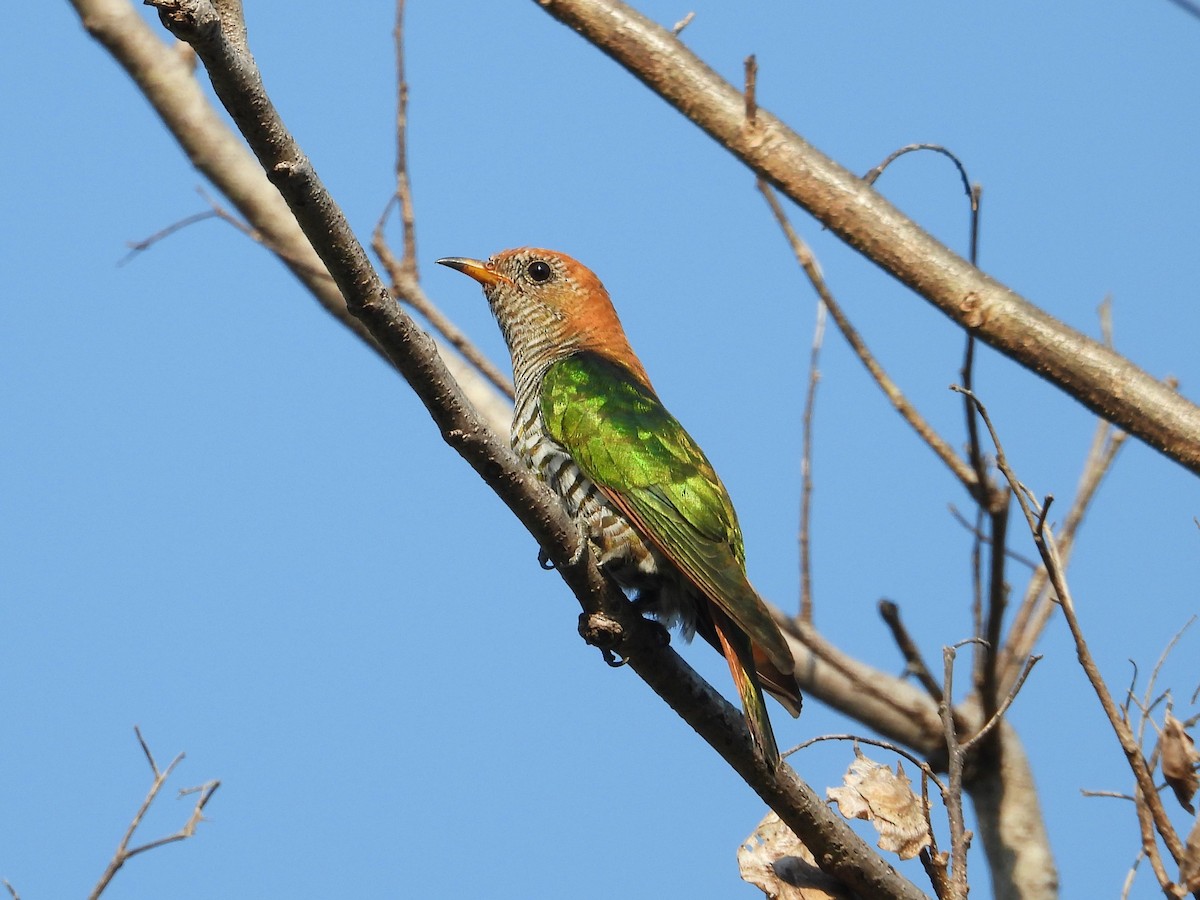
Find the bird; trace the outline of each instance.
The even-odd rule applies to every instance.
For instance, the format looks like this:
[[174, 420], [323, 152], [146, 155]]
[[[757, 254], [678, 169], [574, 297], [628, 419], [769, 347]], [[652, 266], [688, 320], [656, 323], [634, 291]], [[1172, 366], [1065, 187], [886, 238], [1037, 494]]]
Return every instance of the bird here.
[[791, 650], [763, 601], [747, 579], [743, 536], [728, 493], [701, 448], [662, 403], [627, 338], [605, 287], [593, 272], [567, 254], [540, 248], [524, 247], [502, 251], [485, 260], [449, 256], [436, 261], [478, 281], [510, 351], [515, 389], [511, 441], [514, 452], [560, 499], [594, 549], [601, 568], [633, 599], [639, 610], [690, 639], [697, 632], [726, 658], [751, 736], [764, 762], [775, 768], [781, 759], [763, 697], [763, 687], [796, 717], [802, 703]]

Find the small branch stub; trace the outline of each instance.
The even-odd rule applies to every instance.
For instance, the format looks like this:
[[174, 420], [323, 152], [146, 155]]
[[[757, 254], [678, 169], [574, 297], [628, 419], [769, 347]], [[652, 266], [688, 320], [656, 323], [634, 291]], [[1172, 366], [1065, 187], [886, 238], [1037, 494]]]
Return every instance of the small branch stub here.
[[578, 628], [579, 633], [586, 643], [601, 650], [607, 662], [611, 665], [620, 665], [615, 658], [626, 637], [624, 629], [620, 622], [600, 612], [586, 613], [580, 614]]

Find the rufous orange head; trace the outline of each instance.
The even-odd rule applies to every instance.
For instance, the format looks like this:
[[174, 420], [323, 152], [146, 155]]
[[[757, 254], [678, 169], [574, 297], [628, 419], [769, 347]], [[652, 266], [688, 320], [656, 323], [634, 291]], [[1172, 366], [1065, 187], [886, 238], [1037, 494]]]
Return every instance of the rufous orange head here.
[[501, 251], [485, 261], [458, 257], [441, 258], [436, 262], [458, 270], [479, 282], [509, 346], [518, 379], [524, 366], [540, 366], [556, 358], [581, 350], [594, 351], [625, 365], [648, 386], [649, 381], [639, 359], [633, 354], [605, 287], [591, 270], [567, 255], [551, 250], [527, 247]]

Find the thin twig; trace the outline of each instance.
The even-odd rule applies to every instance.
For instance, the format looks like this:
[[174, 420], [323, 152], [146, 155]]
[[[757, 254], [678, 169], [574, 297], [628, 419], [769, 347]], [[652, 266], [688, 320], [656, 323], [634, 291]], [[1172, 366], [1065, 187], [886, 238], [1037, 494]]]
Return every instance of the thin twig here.
[[135, 856], [170, 843], [181, 841], [193, 836], [197, 826], [203, 819], [203, 810], [220, 784], [216, 779], [197, 787], [186, 789], [179, 793], [199, 793], [198, 798], [187, 821], [181, 829], [175, 833], [132, 848], [129, 844], [145, 815], [174, 770], [184, 758], [184, 753], [179, 753], [165, 769], [160, 769], [139, 728], [135, 727], [135, 734], [154, 776], [151, 787], [128, 827], [99, 881], [89, 896], [89, 900], [97, 900], [117, 873], [127, 861]]
[[691, 22], [694, 18], [696, 14], [694, 11], [690, 11], [683, 18], [675, 23], [672, 30], [672, 34], [677, 37]]
[[[1173, 882], [1167, 872], [1158, 847], [1154, 832], [1154, 818], [1143, 792], [1139, 787], [1135, 794], [1135, 807], [1141, 841], [1141, 849], [1148, 859], [1157, 880], [1166, 893]], [[1167, 896], [1180, 896], [1168, 891]], [[1155, 792], [1154, 796], [1157, 803], [1158, 796]]]
[[209, 210], [186, 217], [140, 241], [129, 243], [134, 249], [117, 264], [123, 265], [131, 260], [135, 254], [147, 250], [155, 244], [190, 226], [209, 219], [215, 218], [229, 225], [251, 240], [269, 250], [296, 271], [303, 272], [306, 276], [332, 284], [332, 278], [323, 268], [311, 264], [309, 260], [290, 252], [285, 246], [271, 239], [261, 231], [251, 226], [229, 211], [202, 187], [197, 187], [196, 192], [209, 206]]
[[757, 63], [756, 56], [752, 53], [744, 60], [744, 81], [745, 115], [746, 126], [752, 129], [757, 127], [757, 101], [756, 97]]
[[866, 173], [863, 177], [868, 184], [873, 184], [891, 164], [901, 157], [909, 153], [921, 151], [930, 151], [938, 153], [948, 158], [955, 166], [960, 176], [965, 193], [972, 199], [973, 208], [976, 201], [968, 174], [964, 164], [954, 153], [942, 145], [927, 143], [913, 143], [900, 148], [894, 151], [879, 164]]
[[944, 698], [941, 687], [931, 673], [921, 655], [919, 649], [901, 620], [898, 605], [886, 599], [879, 602], [878, 607], [881, 616], [891, 633], [906, 662], [906, 671], [914, 676], [925, 689], [936, 703], [941, 703]]
[[[991, 546], [991, 538], [983, 532], [980, 527], [968, 521], [962, 513], [954, 504], [950, 503], [947, 507], [948, 511], [954, 520], [965, 530], [980, 541], [984, 546]], [[1006, 547], [1004, 551], [1005, 555], [1008, 559], [1018, 563], [1034, 572], [1040, 567], [1040, 563], [1010, 547]]]
[[20, 900], [20, 896], [12, 884], [5, 878], [2, 882], [13, 900]]
[[215, 217], [215, 213], [210, 210], [204, 212], [193, 214], [177, 221], [141, 240], [127, 242], [130, 251], [117, 262], [117, 266], [124, 266], [138, 255], [147, 250], [157, 243], [169, 237], [175, 233], [192, 225]]
[[846, 733], [816, 736], [800, 743], [785, 751], [781, 755], [786, 757], [821, 742], [830, 741], [850, 741], [875, 746], [896, 754], [908, 760], [920, 769], [924, 775], [935, 783], [940, 791], [945, 792], [946, 788], [928, 763], [900, 746], [890, 742], [878, 739]]
[[1043, 658], [1039, 654], [1028, 659], [1019, 679], [987, 722], [969, 739], [962, 744], [963, 753], [970, 753], [1000, 721], [1016, 697], [1035, 665]]
[[[1127, 435], [1103, 419], [1098, 419], [1071, 508], [1059, 531], [1058, 543], [1064, 566], [1068, 564], [1073, 549], [1074, 537], [1098, 491], [1101, 482], [1113, 465]], [[1002, 682], [1009, 685], [1016, 676], [1017, 661], [1028, 655], [1043, 631], [1056, 605], [1051, 598], [1044, 568], [1039, 567], [1027, 587], [1024, 598], [1010, 626], [1001, 662]], [[1097, 308], [1102, 341], [1111, 350], [1114, 346], [1114, 334], [1111, 296], [1107, 296]]]
[[813, 489], [812, 466], [813, 425], [817, 390], [820, 379], [819, 360], [824, 338], [827, 308], [824, 302], [818, 298], [816, 317], [810, 355], [809, 375], [802, 420], [801, 496], [799, 540], [801, 572], [800, 618], [811, 624], [813, 617], [812, 565], [811, 554], [811, 505]]
[[1131, 795], [1115, 791], [1101, 790], [1080, 789], [1080, 794], [1085, 797], [1108, 798], [1125, 800], [1130, 802], [1134, 802], [1135, 798]]
[[[416, 216], [413, 206], [413, 187], [408, 175], [408, 81], [404, 75], [404, 0], [396, 0], [396, 22], [392, 29], [396, 58], [396, 187], [378, 220], [371, 236], [371, 249], [388, 273], [392, 294], [410, 306], [470, 364], [505, 396], [512, 400], [512, 382], [429, 297], [421, 287], [419, 273], [416, 267]], [[400, 259], [392, 251], [383, 231], [393, 208], [400, 210], [402, 249]]]
[[1158, 699], [1152, 704], [1150, 699], [1155, 684], [1168, 657], [1188, 629], [1196, 620], [1197, 616], [1193, 615], [1188, 620], [1172, 637], [1161, 653], [1152, 671], [1143, 695], [1143, 720], [1139, 727], [1138, 738], [1139, 744], [1142, 744], [1144, 732], [1145, 723], [1149, 718], [1149, 710], [1158, 703]]
[[1137, 872], [1138, 867], [1140, 863], [1145, 857], [1144, 851], [1139, 850], [1122, 885], [1122, 890], [1120, 896], [1120, 900], [1127, 900], [1130, 894]]
[[1010, 492], [988, 489], [986, 501], [991, 537], [989, 561], [986, 610], [983, 635], [985, 649], [981, 655], [982, 665], [979, 670], [978, 688], [985, 718], [991, 718], [996, 715], [1000, 693], [999, 671], [1003, 619], [1007, 608], [1008, 588], [1005, 578], [1006, 547]]
[[[407, 165], [407, 113], [409, 89], [405, 74], [405, 50], [403, 25], [405, 0], [396, 0], [395, 19], [393, 31], [397, 86], [395, 131], [396, 139], [395, 189], [373, 229], [371, 247], [388, 274], [393, 294], [416, 311], [483, 376], [511, 400], [515, 394], [511, 380], [483, 354], [467, 336], [427, 296], [420, 285], [416, 251], [416, 225], [411, 183]], [[399, 259], [392, 252], [384, 233], [386, 223], [393, 208], [399, 208], [402, 230], [402, 253]]]
[[868, 349], [829, 290], [814, 256], [806, 244], [793, 229], [773, 191], [764, 181], [758, 181], [758, 187], [767, 202], [794, 254], [813, 287], [827, 307], [831, 316], [850, 346], [897, 411], [970, 492], [974, 491], [975, 475], [949, 445], [916, 410], [882, 368]]
[[[956, 169], [969, 202], [970, 215], [969, 234], [969, 258], [972, 265], [978, 266], [978, 243], [980, 214], [981, 186], [972, 186], [966, 167], [959, 157], [943, 145], [927, 143], [913, 143], [900, 148], [892, 153], [863, 177], [868, 184], [874, 184], [890, 165], [904, 155], [915, 152], [928, 151], [943, 155], [951, 161]], [[987, 495], [992, 493], [973, 415], [967, 404], [968, 460], [975, 474], [974, 487], [970, 492], [980, 505], [991, 511], [995, 501]], [[968, 330], [961, 376], [966, 387], [971, 390], [975, 345], [975, 335]]]
[[939, 705], [939, 713], [942, 721], [948, 759], [947, 771], [949, 784], [946, 799], [951, 841], [950, 887], [952, 896], [958, 900], [966, 900], [968, 889], [966, 857], [971, 837], [965, 826], [962, 804], [962, 789], [966, 755], [959, 741], [952, 705], [953, 689], [953, 670], [958, 647], [980, 640], [974, 637], [953, 646], [943, 647], [943, 700]]
[[[974, 536], [970, 553], [972, 633], [981, 637], [985, 634], [984, 617], [983, 558], [983, 550], [985, 539], [983, 528], [986, 512], [984, 506], [977, 502], [976, 506], [975, 521], [970, 529]], [[977, 644], [973, 649], [973, 669], [977, 691], [982, 686], [982, 674], [987, 664], [986, 659], [987, 649]]]

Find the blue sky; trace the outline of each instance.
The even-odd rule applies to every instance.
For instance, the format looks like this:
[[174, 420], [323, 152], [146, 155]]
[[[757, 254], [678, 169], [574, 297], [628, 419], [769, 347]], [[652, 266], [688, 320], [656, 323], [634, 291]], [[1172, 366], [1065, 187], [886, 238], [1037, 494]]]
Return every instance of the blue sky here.
[[[131, 729], [138, 723], [161, 760], [186, 749], [177, 786], [222, 779], [198, 838], [132, 860], [105, 897], [755, 897], [736, 877], [735, 850], [763, 814], [760, 802], [629, 671], [609, 669], [574, 633], [578, 607], [557, 577], [537, 568], [535, 543], [439, 437], [407, 387], [314, 304], [265, 252], [219, 222], [197, 224], [120, 267], [127, 245], [203, 208], [198, 177], [119, 68], [87, 37], [67, 3], [14, 5], [3, 55], [8, 294], [0, 310], [0, 873], [28, 898], [84, 896], [99, 875], [150, 781]], [[796, 604], [800, 414], [814, 303], [746, 170], [624, 72], [528, 2], [409, 2], [412, 172], [425, 288], [491, 356], [507, 365], [500, 337], [475, 286], [431, 260], [535, 243], [572, 253], [602, 276], [663, 399], [706, 449], [738, 504], [754, 583], [784, 609]], [[1055, 315], [1095, 335], [1097, 304], [1112, 295], [1118, 349], [1200, 397], [1200, 255], [1197, 251], [1200, 23], [1170, 3], [848, 4], [638, 3], [637, 7], [666, 25], [695, 10], [685, 41], [723, 75], [738, 80], [747, 53], [759, 55], [759, 101], [848, 168], [864, 173], [899, 145], [924, 140], [952, 147], [984, 188], [981, 266]], [[969, 633], [969, 538], [946, 512], [964, 494], [893, 414], [837, 336], [829, 335], [818, 402], [813, 543], [818, 626], [845, 650], [895, 672], [901, 662], [874, 610], [881, 596], [896, 600], [929, 658]], [[251, 43], [277, 105], [363, 237], [392, 190], [391, 4], [295, 4], [248, 1]], [[1119, 691], [1136, 659], [1143, 673], [1196, 610], [1196, 479], [1148, 449], [1128, 447], [1084, 527], [1070, 579], [1102, 670]], [[1115, 895], [1137, 848], [1136, 822], [1122, 801], [1080, 798], [1079, 788], [1128, 790], [1130, 778], [1058, 621], [1039, 647], [1046, 655], [1011, 713], [1033, 759], [1067, 897]], [[961, 445], [960, 337], [945, 319], [796, 213], [835, 291], [890, 372], [950, 441]], [[986, 350], [976, 379], [1020, 475], [1038, 493], [1070, 498], [1093, 427], [1091, 417], [1056, 390]], [[885, 174], [880, 189], [943, 240], [965, 249], [967, 214], [956, 176], [941, 157], [908, 156]], [[1200, 634], [1188, 633], [1161, 675], [1189, 715]], [[797, 723], [775, 714], [781, 745], [853, 726], [812, 702]], [[851, 749], [825, 744], [795, 761], [818, 791], [840, 780]], [[146, 838], [178, 827], [187, 806], [165, 797], [146, 822]], [[686, 656], [726, 692], [724, 663], [700, 644]], [[1143, 871], [1133, 896], [1159, 893]], [[978, 847], [975, 891], [988, 894]], [[1014, 548], [1032, 553], [1014, 520]]]

